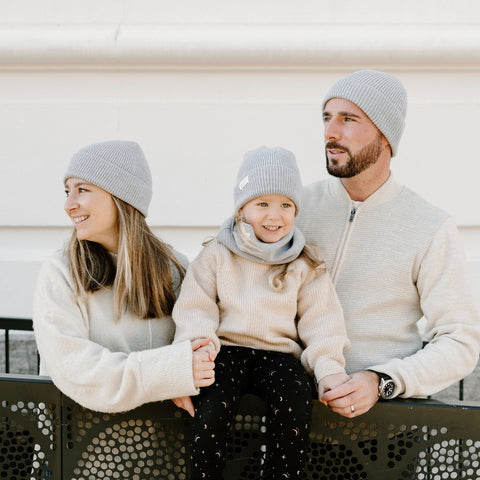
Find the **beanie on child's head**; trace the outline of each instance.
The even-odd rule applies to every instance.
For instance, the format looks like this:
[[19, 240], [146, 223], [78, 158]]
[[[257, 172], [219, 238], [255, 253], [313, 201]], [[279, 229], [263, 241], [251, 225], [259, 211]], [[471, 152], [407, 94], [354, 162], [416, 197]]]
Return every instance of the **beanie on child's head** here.
[[257, 149], [249, 151], [245, 154], [237, 176], [237, 180], [234, 190], [234, 204], [235, 212], [237, 212], [248, 202], [253, 199], [262, 195], [273, 194], [285, 195], [295, 203], [297, 215], [300, 208], [300, 202], [302, 191], [302, 185], [299, 171], [297, 167], [295, 157], [293, 153], [280, 147], [268, 148], [263, 146]]

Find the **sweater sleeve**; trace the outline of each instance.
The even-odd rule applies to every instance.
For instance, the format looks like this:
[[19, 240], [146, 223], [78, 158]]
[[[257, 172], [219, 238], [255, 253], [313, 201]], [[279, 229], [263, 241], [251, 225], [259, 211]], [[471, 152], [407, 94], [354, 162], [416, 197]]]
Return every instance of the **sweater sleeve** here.
[[[46, 260], [40, 271], [35, 294], [33, 319], [35, 335], [41, 359], [41, 373], [48, 373], [57, 387], [65, 394], [83, 406], [90, 409], [105, 412], [127, 411], [148, 402], [158, 401], [197, 393], [193, 381], [191, 343], [187, 342], [139, 351], [126, 352], [112, 351], [90, 339], [88, 309], [81, 305], [73, 291], [68, 267], [58, 260]], [[107, 324], [106, 328], [115, 328], [115, 324]]]
[[417, 284], [422, 309], [425, 319], [424, 337], [428, 343], [423, 349], [412, 355], [402, 359], [394, 359], [383, 365], [373, 365], [371, 369], [389, 374], [399, 386], [398, 391], [401, 397], [409, 397], [428, 396], [445, 388], [472, 372], [478, 361], [480, 350], [480, 317], [471, 287], [465, 258], [457, 228], [450, 217], [440, 226], [432, 240], [421, 262]]
[[310, 270], [299, 292], [298, 299], [298, 321], [297, 328], [299, 336], [305, 346], [301, 359], [310, 369], [314, 371], [317, 382], [327, 375], [345, 372], [345, 361], [343, 353], [350, 344], [347, 335], [343, 313], [340, 303], [329, 275], [327, 271], [317, 273]]
[[205, 247], [189, 266], [181, 288], [180, 294], [174, 307], [172, 315], [176, 326], [174, 344], [188, 340], [194, 340], [198, 338], [209, 338], [214, 345], [216, 351], [220, 351], [220, 342], [216, 334], [219, 324], [219, 310], [217, 302], [216, 270], [217, 266], [216, 247], [213, 242]]

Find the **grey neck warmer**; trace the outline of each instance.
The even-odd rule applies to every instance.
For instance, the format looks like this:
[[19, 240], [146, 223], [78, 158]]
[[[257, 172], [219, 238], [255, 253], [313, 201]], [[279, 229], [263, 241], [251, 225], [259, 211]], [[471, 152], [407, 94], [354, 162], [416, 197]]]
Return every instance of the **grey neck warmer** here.
[[224, 222], [217, 236], [217, 240], [235, 254], [256, 262], [271, 265], [279, 265], [288, 263], [296, 259], [301, 253], [305, 244], [305, 239], [303, 234], [296, 226], [283, 238], [279, 241], [274, 243], [265, 243], [259, 240], [255, 235], [252, 226], [243, 222], [237, 222], [233, 216]]

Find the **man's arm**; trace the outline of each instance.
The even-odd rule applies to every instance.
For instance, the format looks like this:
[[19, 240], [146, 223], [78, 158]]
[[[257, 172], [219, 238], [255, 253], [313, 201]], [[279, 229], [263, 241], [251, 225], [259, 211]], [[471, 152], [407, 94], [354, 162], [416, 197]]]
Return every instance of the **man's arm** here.
[[415, 397], [426, 397], [447, 387], [471, 373], [477, 364], [480, 350], [480, 317], [471, 286], [465, 258], [457, 228], [450, 217], [439, 227], [422, 259], [416, 284], [425, 321], [424, 336], [428, 343], [426, 347], [405, 358], [394, 358], [382, 365], [368, 366], [371, 370], [385, 372], [393, 378], [397, 386], [397, 394], [404, 398]]

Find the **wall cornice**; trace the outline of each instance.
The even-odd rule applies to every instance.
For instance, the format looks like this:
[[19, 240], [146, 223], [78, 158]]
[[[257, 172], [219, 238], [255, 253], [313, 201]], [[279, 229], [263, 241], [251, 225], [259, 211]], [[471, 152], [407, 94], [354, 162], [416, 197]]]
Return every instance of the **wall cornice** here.
[[169, 25], [5, 25], [0, 28], [0, 69], [129, 69], [256, 69], [341, 69], [367, 65], [395, 69], [454, 69], [459, 68], [480, 69], [480, 26], [469, 24], [437, 25], [333, 25], [329, 24], [287, 25]]

